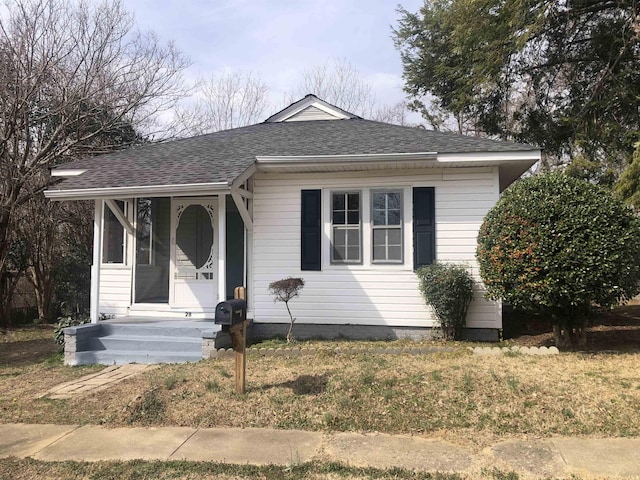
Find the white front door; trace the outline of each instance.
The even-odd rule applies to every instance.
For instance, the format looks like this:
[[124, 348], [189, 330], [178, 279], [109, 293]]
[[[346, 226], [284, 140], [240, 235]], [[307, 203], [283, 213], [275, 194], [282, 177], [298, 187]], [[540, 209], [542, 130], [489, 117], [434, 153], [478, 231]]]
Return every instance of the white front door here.
[[170, 303], [173, 308], [190, 308], [194, 307], [209, 308], [215, 307], [218, 301], [218, 247], [217, 243], [218, 227], [218, 197], [209, 197], [205, 198], [174, 198], [172, 204], [172, 216], [171, 287]]

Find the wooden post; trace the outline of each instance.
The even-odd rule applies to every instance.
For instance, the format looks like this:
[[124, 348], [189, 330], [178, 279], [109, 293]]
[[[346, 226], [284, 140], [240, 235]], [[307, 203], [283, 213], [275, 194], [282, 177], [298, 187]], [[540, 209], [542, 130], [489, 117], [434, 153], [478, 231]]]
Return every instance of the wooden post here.
[[[245, 319], [242, 323], [231, 326], [229, 331], [235, 353], [235, 386], [237, 394], [245, 394], [246, 390], [246, 333], [248, 321]], [[234, 298], [246, 300], [246, 291], [244, 287], [241, 286], [234, 289]]]
[[245, 394], [246, 388], [246, 334], [247, 320], [231, 328], [237, 327], [234, 331], [230, 331], [235, 352], [235, 386], [237, 394]]

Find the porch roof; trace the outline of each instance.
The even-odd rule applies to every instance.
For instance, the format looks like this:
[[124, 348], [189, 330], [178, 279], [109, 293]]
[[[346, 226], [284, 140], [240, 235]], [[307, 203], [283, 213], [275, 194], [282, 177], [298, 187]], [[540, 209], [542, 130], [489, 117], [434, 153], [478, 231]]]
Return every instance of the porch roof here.
[[[474, 166], [495, 165], [497, 157], [501, 166], [507, 159], [515, 179], [540, 158], [540, 150], [533, 146], [382, 123], [354, 117], [340, 120], [316, 120], [292, 122], [269, 122], [178, 140], [141, 146], [122, 151], [81, 160], [54, 168], [51, 174], [66, 178], [51, 187], [45, 194], [52, 198], [93, 198], [117, 193], [133, 195], [140, 191], [167, 191], [171, 190], [198, 191], [228, 190], [233, 181], [250, 169], [261, 168], [259, 158], [285, 159], [290, 157], [303, 165], [307, 157], [312, 164], [331, 163], [332, 158], [341, 160], [342, 167], [352, 159], [358, 170], [367, 168], [367, 162], [355, 159], [383, 160], [388, 167], [397, 162], [396, 168], [406, 168], [409, 159], [437, 161], [444, 158], [447, 167], [470, 166], [469, 161], [476, 154], [486, 161], [473, 161]], [[381, 168], [379, 160], [374, 168]]]

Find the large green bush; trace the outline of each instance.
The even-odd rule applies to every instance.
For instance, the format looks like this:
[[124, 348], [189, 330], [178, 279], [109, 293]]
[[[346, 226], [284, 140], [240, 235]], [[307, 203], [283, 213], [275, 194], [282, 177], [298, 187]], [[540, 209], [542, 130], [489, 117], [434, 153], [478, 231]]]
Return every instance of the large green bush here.
[[486, 286], [488, 298], [507, 301], [515, 307], [545, 313], [553, 322], [556, 341], [559, 346], [586, 341], [584, 334], [585, 319], [594, 306], [610, 307], [639, 293], [640, 267], [640, 223], [630, 210], [606, 191], [589, 183], [558, 173], [552, 173], [526, 178], [506, 190], [497, 204], [487, 215], [479, 232], [477, 253], [481, 276]]
[[432, 264], [421, 267], [416, 273], [420, 281], [420, 290], [427, 304], [431, 306], [436, 318], [443, 333], [444, 338], [449, 340], [458, 339], [465, 324], [467, 311], [473, 296], [473, 281], [470, 274], [464, 266], [436, 262]]

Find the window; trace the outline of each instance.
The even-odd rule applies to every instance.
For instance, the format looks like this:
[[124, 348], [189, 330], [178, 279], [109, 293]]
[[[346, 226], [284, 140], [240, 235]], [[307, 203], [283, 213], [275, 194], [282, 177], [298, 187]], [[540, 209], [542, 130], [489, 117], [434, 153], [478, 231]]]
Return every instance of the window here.
[[360, 192], [333, 192], [331, 195], [332, 246], [331, 251], [331, 263], [362, 263], [361, 217]]
[[[102, 262], [112, 264], [125, 264], [125, 230], [109, 207], [104, 203], [103, 228], [103, 243]], [[126, 204], [122, 201], [114, 201], [119, 209], [126, 215]]]
[[377, 192], [373, 191], [371, 195], [372, 213], [372, 261], [375, 263], [403, 263], [402, 203], [402, 191], [391, 191]]

